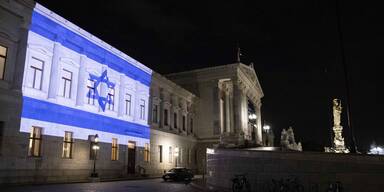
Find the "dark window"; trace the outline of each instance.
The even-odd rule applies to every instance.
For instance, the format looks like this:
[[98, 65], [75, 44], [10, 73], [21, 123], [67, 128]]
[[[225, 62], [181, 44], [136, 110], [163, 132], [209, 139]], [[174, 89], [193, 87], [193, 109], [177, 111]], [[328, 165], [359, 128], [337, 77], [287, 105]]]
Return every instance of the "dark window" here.
[[110, 87], [108, 89], [108, 96], [107, 100], [108, 104], [108, 110], [109, 110], [113, 111], [114, 109], [114, 101], [115, 97], [114, 99], [115, 93], [115, 89]]
[[163, 146], [161, 145], [159, 145], [159, 162], [162, 163], [163, 161]]
[[158, 105], [153, 105], [153, 109], [152, 120], [154, 123], [158, 123]]
[[145, 100], [141, 99], [140, 102], [140, 119], [145, 120]]
[[95, 95], [96, 97], [95, 88], [95, 82], [92, 80], [88, 79], [87, 83], [87, 87], [88, 91], [87, 98], [88, 98], [87, 103], [91, 105], [95, 105]]
[[174, 128], [177, 128], [177, 113], [174, 113]]
[[32, 85], [33, 88], [40, 90], [42, 89], [43, 77], [44, 62], [43, 61], [33, 57], [32, 58], [30, 69], [32, 74], [33, 74]]
[[66, 98], [71, 98], [71, 93], [72, 77], [72, 72], [69, 71], [65, 69], [63, 69], [62, 74], [62, 81], [61, 85], [63, 88], [62, 96]]
[[186, 129], [186, 118], [183, 114], [182, 121], [182, 128], [184, 132]]
[[0, 154], [1, 156], [2, 148], [2, 143], [3, 139], [4, 135], [3, 137], [4, 133], [4, 122], [2, 121], [0, 121]]
[[193, 119], [191, 117], [190, 122], [190, 132], [193, 133]]
[[125, 103], [125, 114], [129, 116], [131, 115], [131, 96], [130, 94], [126, 94]]
[[164, 125], [168, 126], [168, 110], [166, 109], [164, 109]]

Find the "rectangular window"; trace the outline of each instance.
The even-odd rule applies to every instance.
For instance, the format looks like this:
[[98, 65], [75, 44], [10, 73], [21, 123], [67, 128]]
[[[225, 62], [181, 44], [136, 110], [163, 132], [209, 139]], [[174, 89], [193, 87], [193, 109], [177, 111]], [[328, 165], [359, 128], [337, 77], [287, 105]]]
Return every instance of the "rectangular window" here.
[[179, 157], [180, 163], [183, 163], [183, 152], [184, 154], [183, 148], [180, 147]]
[[114, 109], [114, 101], [115, 97], [114, 99], [115, 93], [115, 89], [110, 87], [108, 89], [108, 97], [107, 95], [108, 99], [107, 97], [108, 106], [108, 110], [109, 110], [113, 111]]
[[131, 115], [131, 96], [130, 94], [126, 94], [125, 97], [125, 114], [129, 116]]
[[173, 147], [169, 146], [169, 158], [168, 156], [169, 163], [172, 163], [173, 161], [173, 153], [172, 148]]
[[30, 134], [29, 141], [29, 146], [28, 155], [30, 156], [37, 157], [41, 156], [41, 152], [42, 132], [42, 128], [38, 127], [32, 127], [32, 130]]
[[145, 100], [141, 99], [140, 102], [140, 119], [145, 120]]
[[177, 128], [177, 113], [174, 113], [174, 128]]
[[112, 161], [118, 160], [118, 142], [117, 138], [112, 138], [112, 145], [111, 160], [114, 160]]
[[188, 151], [188, 160], [189, 164], [192, 164], [192, 151], [190, 148]]
[[190, 122], [190, 132], [193, 133], [193, 119], [191, 117]]
[[5, 75], [6, 60], [7, 54], [7, 48], [1, 45], [0, 46], [0, 80], [3, 80]]
[[159, 162], [162, 163], [163, 161], [163, 146], [161, 145], [157, 146], [159, 147]]
[[87, 98], [87, 103], [91, 105], [95, 105], [95, 95], [96, 97], [95, 88], [95, 82], [92, 80], [88, 79], [87, 82], [87, 91], [88, 89]]
[[35, 89], [41, 90], [42, 89], [43, 75], [44, 62], [43, 61], [36, 58], [32, 57], [31, 61], [30, 72], [32, 76], [32, 87]]
[[144, 160], [145, 162], [149, 162], [150, 158], [150, 151], [149, 144], [147, 143], [145, 143], [144, 150]]
[[164, 109], [164, 125], [167, 126], [168, 126], [168, 110], [166, 109]]
[[154, 123], [158, 123], [158, 105], [153, 105], [152, 122], [153, 121]]
[[70, 132], [65, 131], [65, 133], [63, 143], [63, 150], [62, 157], [65, 158], [72, 158], [73, 141], [73, 134], [74, 133]]
[[183, 115], [182, 120], [182, 130], [185, 131], [186, 129], [186, 119], [185, 115]]
[[2, 152], [2, 143], [4, 135], [4, 122], [2, 121], [0, 121], [0, 156]]
[[62, 74], [61, 84], [62, 88], [62, 96], [66, 98], [71, 98], [71, 93], [72, 77], [72, 72], [69, 71], [65, 69], [63, 69]]

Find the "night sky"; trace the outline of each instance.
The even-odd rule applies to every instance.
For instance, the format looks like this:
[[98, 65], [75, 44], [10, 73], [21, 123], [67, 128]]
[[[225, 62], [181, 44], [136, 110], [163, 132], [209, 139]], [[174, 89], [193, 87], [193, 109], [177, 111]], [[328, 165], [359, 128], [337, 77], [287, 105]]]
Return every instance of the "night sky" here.
[[[344, 135], [346, 142], [350, 144], [350, 130], [347, 125], [346, 116], [346, 87], [337, 28], [336, 6], [335, 0], [271, 1], [157, 1], [137, 0], [104, 1], [96, 0], [89, 1], [69, 0], [64, 1], [50, 0], [36, 0], [44, 6], [141, 62], [155, 71], [164, 74], [200, 68], [234, 63], [236, 59], [236, 48], [239, 43], [242, 55], [241, 61], [245, 64], [254, 63], [254, 67], [265, 95], [262, 101], [262, 113], [265, 123], [271, 125], [276, 137], [276, 145], [280, 139], [281, 130], [293, 125], [296, 140], [302, 141], [304, 150], [313, 150], [322, 151], [323, 147], [331, 145], [330, 137], [332, 122], [332, 98], [342, 98]], [[355, 136], [359, 150], [365, 153], [372, 141], [384, 146], [384, 127], [378, 125], [377, 88], [377, 68], [379, 53], [383, 53], [383, 35], [382, 20], [379, 16], [378, 6], [366, 1], [354, 1], [340, 0], [341, 25], [351, 96], [351, 115]]]

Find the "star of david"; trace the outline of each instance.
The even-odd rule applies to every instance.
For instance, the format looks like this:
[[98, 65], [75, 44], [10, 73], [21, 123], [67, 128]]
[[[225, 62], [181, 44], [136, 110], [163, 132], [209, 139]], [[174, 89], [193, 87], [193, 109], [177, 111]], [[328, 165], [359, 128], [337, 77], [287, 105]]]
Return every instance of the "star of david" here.
[[88, 92], [87, 97], [94, 98], [98, 100], [99, 105], [104, 112], [107, 103], [112, 104], [113, 104], [113, 99], [107, 92], [105, 96], [100, 95], [98, 88], [101, 83], [105, 83], [106, 84], [108, 88], [110, 88], [114, 89], [115, 85], [114, 83], [110, 82], [108, 77], [107, 75], [107, 71], [105, 70], [101, 75], [100, 77], [97, 76], [92, 74], [88, 74], [90, 75], [90, 80], [94, 82], [94, 93], [91, 93], [91, 90]]

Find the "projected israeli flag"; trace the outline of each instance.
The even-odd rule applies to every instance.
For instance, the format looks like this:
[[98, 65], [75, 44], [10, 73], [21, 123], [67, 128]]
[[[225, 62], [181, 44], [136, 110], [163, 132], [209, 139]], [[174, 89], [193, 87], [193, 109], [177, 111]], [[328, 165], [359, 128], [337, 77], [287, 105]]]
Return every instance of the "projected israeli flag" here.
[[94, 87], [95, 87], [95, 91], [93, 92], [89, 91], [87, 94], [87, 97], [92, 98], [94, 98], [98, 100], [98, 103], [102, 110], [105, 111], [105, 107], [107, 103], [112, 104], [114, 102], [110, 95], [106, 94], [105, 95], [104, 97], [99, 94], [99, 86], [101, 83], [105, 83], [106, 84], [108, 88], [112, 88], [113, 89], [115, 88], [115, 84], [109, 81], [107, 74], [107, 71], [105, 70], [100, 77], [90, 74], [90, 80], [94, 81], [95, 82]]
[[[63, 137], [65, 131], [72, 131], [75, 139], [82, 139], [87, 140], [89, 135], [99, 134], [101, 142], [112, 142], [112, 138], [119, 138], [119, 143], [126, 144], [130, 141], [136, 141], [139, 147], [149, 142], [149, 127], [146, 117], [148, 113], [148, 105], [145, 106], [145, 115], [139, 108], [139, 101], [148, 104], [152, 70], [80, 28], [37, 3], [33, 13], [28, 38], [27, 54], [23, 80], [23, 107], [21, 120], [20, 131], [29, 133], [33, 127], [42, 127], [44, 135]], [[131, 99], [129, 105], [133, 112], [129, 114], [124, 113], [127, 104], [124, 99], [125, 95], [129, 95]], [[96, 99], [97, 103], [89, 103], [89, 98]], [[87, 81], [93, 81], [93, 87], [88, 87]], [[104, 89], [113, 90], [113, 94], [104, 90]], [[113, 107], [106, 109], [106, 105], [113, 105]]]

